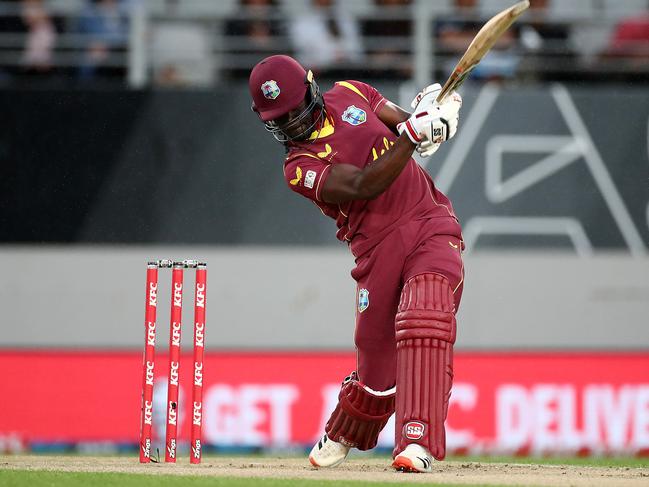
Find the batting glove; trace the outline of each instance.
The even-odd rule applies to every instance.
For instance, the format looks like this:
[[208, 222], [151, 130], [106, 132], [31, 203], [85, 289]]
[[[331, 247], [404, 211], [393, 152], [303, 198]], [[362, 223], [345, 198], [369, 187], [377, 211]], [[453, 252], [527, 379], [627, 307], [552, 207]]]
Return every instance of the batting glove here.
[[411, 106], [416, 112], [421, 105], [422, 110], [433, 105], [442, 88], [442, 87], [439, 83], [435, 83], [428, 86], [418, 93], [411, 102]]
[[[459, 121], [459, 111], [462, 104], [460, 95], [456, 93], [452, 93], [440, 104], [435, 104], [424, 109], [421, 108], [413, 113], [408, 120], [397, 125], [397, 129], [400, 134], [405, 132], [414, 144], [419, 145], [427, 141], [433, 144], [439, 144], [450, 139], [455, 135]], [[425, 157], [435, 152], [436, 148], [433, 151], [433, 146], [426, 145], [420, 152]]]
[[441, 143], [435, 143], [428, 141], [422, 141], [416, 148], [416, 150], [421, 157], [429, 157], [437, 151], [441, 145]]
[[[411, 107], [416, 111], [427, 110], [431, 111], [432, 108], [438, 106], [436, 99], [442, 88], [439, 82], [428, 86], [418, 93], [411, 102]], [[428, 157], [435, 153], [439, 148], [442, 141], [450, 139], [456, 132], [459, 119], [459, 113], [455, 116], [451, 113], [443, 113], [450, 119], [449, 126], [448, 137], [441, 137], [444, 139], [434, 141], [426, 135], [427, 140], [423, 140], [418, 145], [416, 151], [423, 157]], [[440, 105], [445, 104], [450, 101], [458, 102], [461, 108], [462, 101], [461, 96], [453, 90]]]

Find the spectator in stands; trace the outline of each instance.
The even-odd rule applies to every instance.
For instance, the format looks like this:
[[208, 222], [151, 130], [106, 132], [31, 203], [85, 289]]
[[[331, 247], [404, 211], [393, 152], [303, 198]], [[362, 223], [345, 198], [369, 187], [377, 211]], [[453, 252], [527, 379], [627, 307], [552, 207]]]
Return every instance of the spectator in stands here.
[[25, 47], [23, 52], [22, 61], [23, 69], [26, 74], [42, 74], [52, 71], [53, 51], [56, 40], [57, 34], [54, 24], [42, 0], [23, 0], [21, 14], [22, 20], [27, 30]]
[[225, 64], [229, 69], [229, 75], [236, 77], [248, 77], [249, 71], [249, 66], [253, 65], [262, 58], [272, 54], [285, 53], [287, 50], [285, 45], [281, 45], [281, 38], [285, 33], [285, 24], [278, 19], [278, 8], [276, 0], [240, 0], [240, 5], [236, 16], [225, 23], [225, 39], [227, 51], [231, 53]]
[[128, 16], [129, 0], [89, 0], [80, 17], [79, 24], [79, 31], [87, 36], [88, 40], [84, 62], [80, 69], [80, 78], [85, 79], [91, 78], [98, 74], [112, 76], [123, 76], [125, 71], [123, 67], [109, 65], [109, 61], [118, 55], [125, 53], [128, 40]]
[[403, 79], [412, 77], [412, 14], [410, 10], [411, 0], [374, 0], [376, 6], [380, 9], [378, 18], [365, 19], [362, 23], [362, 32], [364, 37], [371, 37], [372, 39], [366, 42], [367, 47], [366, 52], [372, 72], [378, 77]]
[[349, 11], [345, 9], [341, 3], [333, 0], [312, 0], [309, 8], [295, 18], [289, 29], [292, 45], [298, 60], [304, 65], [308, 66], [315, 72], [336, 76], [335, 68], [342, 68], [349, 75], [351, 65], [358, 64], [362, 59], [362, 46], [358, 24]]

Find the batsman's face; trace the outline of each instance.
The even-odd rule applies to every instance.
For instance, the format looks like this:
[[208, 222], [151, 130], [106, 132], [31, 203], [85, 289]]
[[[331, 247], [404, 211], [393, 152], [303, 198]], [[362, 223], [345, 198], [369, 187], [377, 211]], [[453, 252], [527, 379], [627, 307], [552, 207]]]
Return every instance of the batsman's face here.
[[310, 133], [313, 128], [313, 114], [307, 110], [307, 103], [305, 99], [297, 107], [274, 121], [284, 134], [292, 140], [304, 140], [309, 137]]

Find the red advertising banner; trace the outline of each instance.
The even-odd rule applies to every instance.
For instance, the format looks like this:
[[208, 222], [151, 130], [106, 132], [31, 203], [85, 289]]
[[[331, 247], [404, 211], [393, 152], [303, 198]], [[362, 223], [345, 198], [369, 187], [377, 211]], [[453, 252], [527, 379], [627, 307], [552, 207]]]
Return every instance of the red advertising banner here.
[[[455, 363], [455, 380], [447, 423], [448, 450], [474, 453], [493, 452], [546, 453], [557, 452], [649, 454], [649, 353], [457, 353]], [[104, 441], [138, 444], [142, 379], [142, 355], [134, 352], [82, 352], [0, 351], [0, 386], [3, 402], [0, 418], [0, 438], [16, 438], [25, 445], [37, 443], [70, 443]], [[227, 353], [206, 353], [203, 378], [203, 442], [207, 444], [276, 447], [311, 444], [320, 434], [337, 398], [341, 380], [355, 367], [355, 356], [350, 353]], [[161, 448], [164, 443], [167, 356], [156, 356], [156, 376], [153, 409], [154, 443]], [[179, 441], [188, 443], [191, 423], [191, 355], [181, 356], [180, 387]], [[388, 448], [393, 442], [392, 420], [378, 443]]]

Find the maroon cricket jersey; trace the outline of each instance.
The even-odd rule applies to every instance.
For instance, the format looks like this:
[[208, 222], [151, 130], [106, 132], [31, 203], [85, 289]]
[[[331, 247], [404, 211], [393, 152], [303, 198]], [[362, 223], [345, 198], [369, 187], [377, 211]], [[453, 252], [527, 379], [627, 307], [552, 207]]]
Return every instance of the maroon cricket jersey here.
[[284, 175], [287, 183], [291, 189], [313, 201], [324, 214], [334, 219], [338, 227], [337, 238], [350, 243], [351, 250], [355, 257], [359, 257], [379, 243], [387, 234], [400, 225], [417, 219], [429, 219], [440, 229], [436, 233], [461, 237], [460, 227], [449, 199], [436, 189], [430, 176], [411, 158], [401, 173], [385, 191], [374, 199], [351, 201], [339, 204], [330, 204], [322, 201], [321, 192], [332, 165], [341, 163], [354, 165], [361, 168], [371, 163], [392, 147], [397, 137], [378, 117], [378, 113], [387, 101], [375, 88], [359, 81], [340, 81], [324, 95], [327, 118], [322, 129], [312, 135], [309, 141], [292, 143], [284, 164]]

